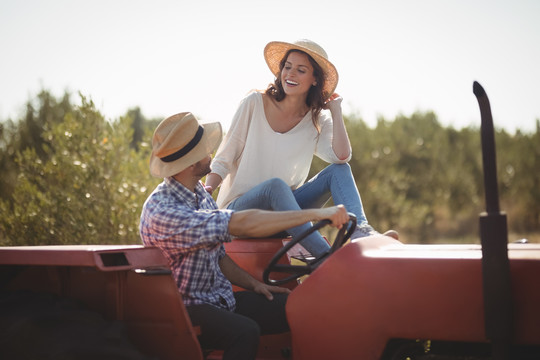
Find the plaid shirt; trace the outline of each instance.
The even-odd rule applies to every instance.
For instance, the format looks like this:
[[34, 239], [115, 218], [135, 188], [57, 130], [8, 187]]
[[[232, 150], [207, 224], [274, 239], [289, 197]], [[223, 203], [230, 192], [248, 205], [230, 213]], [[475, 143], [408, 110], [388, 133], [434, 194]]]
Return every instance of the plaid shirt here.
[[219, 209], [210, 194], [205, 190], [200, 182], [193, 193], [171, 177], [165, 179], [153, 192], [146, 201], [143, 208], [140, 223], [140, 235], [145, 246], [155, 246], [160, 248], [168, 260], [175, 280], [183, 298], [185, 305], [208, 304], [234, 311], [235, 303], [231, 284], [222, 273], [219, 266], [219, 261], [226, 253], [222, 242], [231, 242], [231, 237], [228, 232], [228, 225], [232, 214], [231, 210]]

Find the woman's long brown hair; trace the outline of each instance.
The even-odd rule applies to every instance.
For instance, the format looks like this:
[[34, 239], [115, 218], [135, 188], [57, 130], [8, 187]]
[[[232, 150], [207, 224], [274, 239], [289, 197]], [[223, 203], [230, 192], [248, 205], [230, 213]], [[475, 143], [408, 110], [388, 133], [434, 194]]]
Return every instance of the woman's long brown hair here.
[[[294, 49], [290, 49], [282, 59], [279, 66], [279, 73], [278, 73], [274, 83], [269, 85], [266, 91], [266, 94], [273, 97], [277, 102], [281, 101], [285, 98], [286, 94], [285, 94], [281, 80], [281, 72], [284, 67], [290, 53], [295, 52], [306, 54], [313, 68], [313, 74], [316, 80], [316, 85], [311, 87], [306, 98], [306, 104], [312, 112], [312, 121], [318, 132], [320, 132], [320, 128], [318, 120], [319, 115], [325, 104], [325, 97], [323, 91], [325, 83], [325, 75], [323, 70], [315, 60], [308, 54], [300, 50]], [[329, 97], [332, 94], [328, 94]]]

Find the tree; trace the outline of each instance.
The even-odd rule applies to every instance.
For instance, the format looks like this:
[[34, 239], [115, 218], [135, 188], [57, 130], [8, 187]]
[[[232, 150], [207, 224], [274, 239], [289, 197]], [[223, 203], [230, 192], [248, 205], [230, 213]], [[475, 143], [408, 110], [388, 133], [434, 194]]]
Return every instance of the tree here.
[[19, 173], [11, 201], [5, 200], [0, 201], [0, 210], [3, 215], [0, 221], [0, 240], [2, 245], [139, 243], [138, 224], [142, 204], [157, 182], [150, 177], [148, 169], [149, 147], [147, 143], [141, 142], [139, 152], [131, 147], [133, 131], [131, 118], [125, 117], [113, 122], [107, 122], [90, 101], [81, 95], [81, 105], [64, 115], [63, 122], [50, 124], [42, 135], [43, 148], [28, 147], [17, 154]]
[[[138, 229], [139, 215], [144, 201], [160, 180], [151, 177], [148, 170], [151, 137], [159, 119], [146, 120], [139, 108], [130, 109], [120, 120], [108, 121], [96, 110], [93, 102], [80, 95], [81, 105], [71, 103], [69, 93], [57, 100], [43, 89], [27, 106], [25, 116], [17, 122], [7, 121], [0, 126], [0, 245], [139, 243]], [[478, 214], [485, 209], [480, 138], [479, 128], [456, 129], [441, 126], [433, 112], [417, 112], [410, 116], [398, 115], [392, 121], [380, 117], [375, 128], [370, 128], [359, 118], [351, 115], [344, 117], [354, 153], [350, 162], [369, 222], [378, 230], [394, 228], [400, 232], [404, 241], [429, 243], [448, 238], [461, 238], [467, 242], [478, 237]], [[507, 211], [509, 231], [524, 233], [538, 232], [540, 224], [540, 119], [535, 133], [511, 135], [502, 130], [496, 131], [497, 159], [501, 210]], [[315, 157], [310, 172], [311, 176], [322, 170], [327, 164]]]
[[0, 168], [3, 172], [0, 176], [0, 198], [6, 199], [10, 197], [13, 191], [13, 187], [16, 180], [17, 168], [15, 161], [16, 154], [30, 148], [35, 150], [36, 154], [41, 160], [45, 160], [46, 155], [45, 151], [48, 141], [43, 135], [43, 132], [50, 128], [51, 126], [62, 122], [65, 114], [71, 111], [72, 107], [70, 100], [70, 94], [66, 92], [59, 101], [46, 90], [41, 90], [37, 97], [26, 104], [26, 111], [23, 119], [16, 123], [12, 121], [8, 121], [2, 125], [0, 133]]

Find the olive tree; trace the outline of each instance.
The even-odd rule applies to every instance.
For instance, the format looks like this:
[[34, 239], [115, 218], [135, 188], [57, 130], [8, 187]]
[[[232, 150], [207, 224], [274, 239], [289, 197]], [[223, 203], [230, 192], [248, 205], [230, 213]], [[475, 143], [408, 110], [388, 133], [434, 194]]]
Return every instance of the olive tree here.
[[52, 124], [42, 135], [47, 145], [42, 148], [48, 156], [39, 156], [34, 148], [29, 147], [17, 154], [18, 175], [10, 202], [4, 199], [0, 201], [0, 245], [87, 244], [120, 244], [139, 243], [138, 228], [139, 216], [144, 201], [156, 184], [156, 180], [150, 177], [148, 169], [149, 145], [143, 140], [136, 149], [132, 146], [133, 132], [132, 119], [127, 116], [114, 121], [107, 121], [96, 109], [93, 102], [81, 95], [81, 105], [75, 107], [65, 115], [62, 122]]

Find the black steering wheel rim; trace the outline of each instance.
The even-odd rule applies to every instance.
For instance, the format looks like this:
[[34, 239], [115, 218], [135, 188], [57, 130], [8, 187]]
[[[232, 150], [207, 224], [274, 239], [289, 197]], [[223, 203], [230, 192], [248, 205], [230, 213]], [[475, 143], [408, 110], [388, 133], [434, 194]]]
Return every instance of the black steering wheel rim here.
[[[294, 238], [277, 251], [268, 264], [263, 273], [263, 280], [266, 284], [273, 285], [279, 285], [284, 284], [290, 281], [311, 273], [326, 259], [337, 250], [343, 246], [351, 236], [356, 227], [357, 220], [355, 214], [349, 213], [349, 222], [339, 230], [333, 243], [329, 250], [313, 260], [308, 262], [304, 265], [278, 264], [277, 262], [294, 246], [299, 243], [312, 233], [331, 223], [328, 219], [320, 221], [315, 224], [309, 229], [296, 238]], [[274, 272], [288, 273], [293, 275], [280, 279], [270, 279], [270, 274]]]

